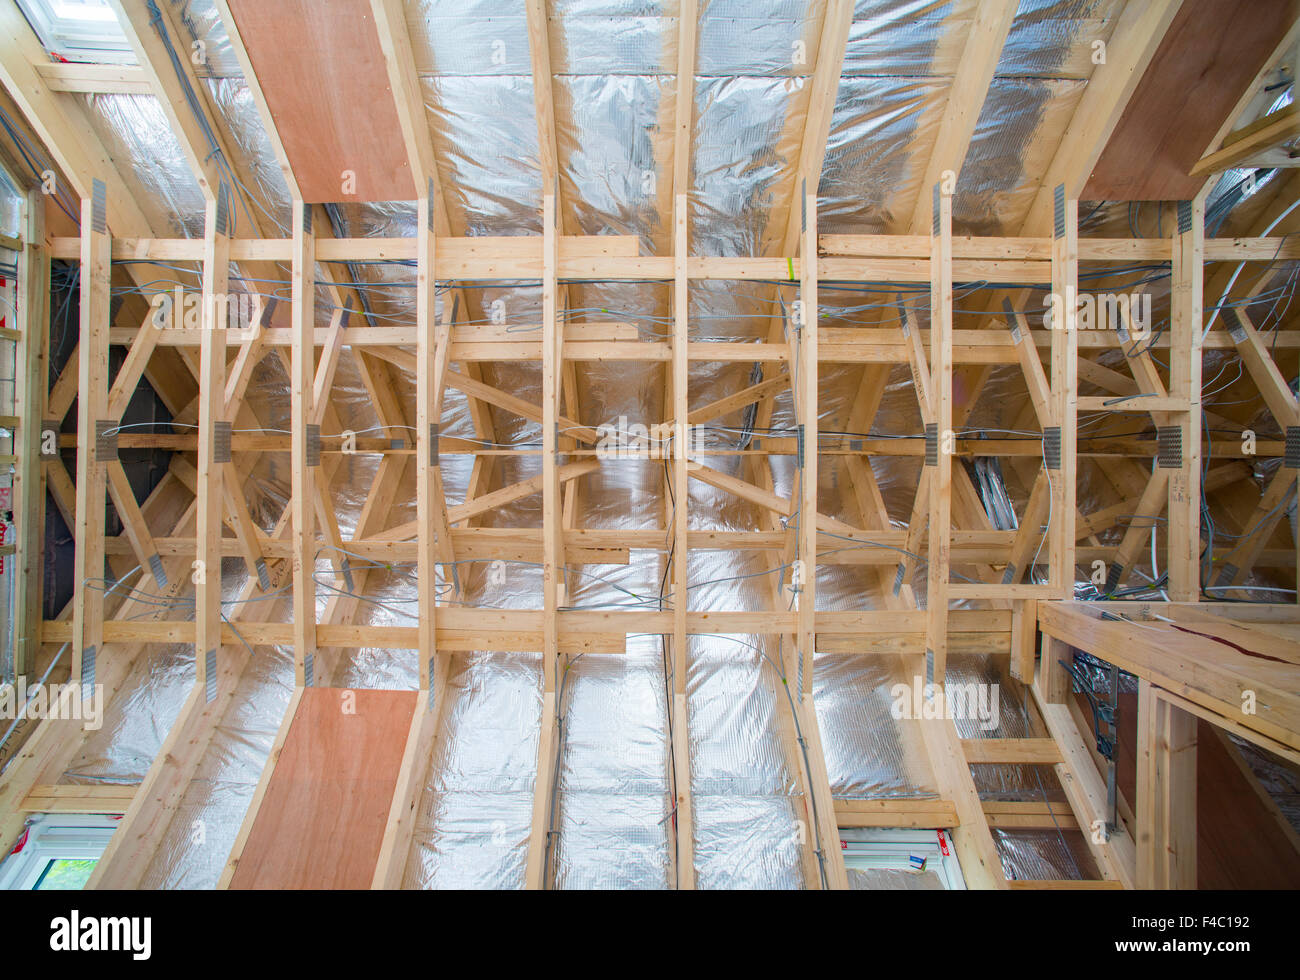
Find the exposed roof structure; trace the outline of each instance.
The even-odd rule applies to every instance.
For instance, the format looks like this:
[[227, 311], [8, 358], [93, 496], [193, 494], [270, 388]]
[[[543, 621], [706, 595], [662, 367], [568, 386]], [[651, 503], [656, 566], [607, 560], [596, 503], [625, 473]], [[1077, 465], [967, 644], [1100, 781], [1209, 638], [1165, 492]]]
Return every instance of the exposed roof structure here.
[[[1300, 883], [1300, 677], [1296, 495], [1300, 434], [1293, 299], [1300, 256], [1294, 84], [1300, 9], [1287, 1], [1023, 0], [109, 0], [0, 0], [0, 251], [12, 362], [12, 590], [0, 783], [0, 846], [58, 814], [123, 814], [86, 884], [93, 888], [720, 888], [1293, 887]], [[73, 689], [60, 703], [27, 687], [38, 678]], [[1234, 845], [1198, 848], [1232, 825]]]

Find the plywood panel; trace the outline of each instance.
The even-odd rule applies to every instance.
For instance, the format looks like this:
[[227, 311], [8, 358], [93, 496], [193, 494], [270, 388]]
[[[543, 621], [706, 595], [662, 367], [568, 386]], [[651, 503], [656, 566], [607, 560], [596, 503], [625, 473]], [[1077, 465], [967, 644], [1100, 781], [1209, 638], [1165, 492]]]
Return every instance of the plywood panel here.
[[307, 688], [303, 694], [232, 881], [231, 888], [369, 888], [376, 864], [416, 699], [416, 692]]
[[1288, 29], [1295, 15], [1295, 0], [1185, 0], [1131, 98], [1080, 198], [1087, 200], [1184, 200], [1193, 198], [1205, 181], [1187, 176]]
[[[358, 201], [412, 200], [415, 195], [388, 75], [369, 0], [231, 0], [229, 4], [304, 200], [315, 203]], [[355, 173], [355, 193], [344, 193], [343, 171]]]

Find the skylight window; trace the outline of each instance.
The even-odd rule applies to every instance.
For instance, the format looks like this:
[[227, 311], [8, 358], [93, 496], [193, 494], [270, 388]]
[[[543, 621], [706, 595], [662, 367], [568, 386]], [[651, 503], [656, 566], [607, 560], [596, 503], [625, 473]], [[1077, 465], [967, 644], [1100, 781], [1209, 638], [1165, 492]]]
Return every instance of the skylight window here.
[[116, 816], [81, 814], [40, 814], [34, 818], [13, 853], [0, 864], [0, 890], [81, 890], [109, 842], [118, 822]]
[[58, 60], [73, 62], [136, 64], [136, 58], [113, 10], [105, 0], [17, 0], [21, 9], [47, 51]]
[[949, 835], [944, 830], [872, 829], [841, 829], [843, 854], [846, 868], [850, 873], [851, 887], [896, 890], [960, 890], [966, 887]]

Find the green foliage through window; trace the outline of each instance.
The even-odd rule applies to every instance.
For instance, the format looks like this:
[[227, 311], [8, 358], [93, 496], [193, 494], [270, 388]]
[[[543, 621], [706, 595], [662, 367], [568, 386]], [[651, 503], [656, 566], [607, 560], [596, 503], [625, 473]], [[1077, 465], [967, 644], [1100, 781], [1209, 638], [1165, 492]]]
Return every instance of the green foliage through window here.
[[82, 890], [98, 862], [95, 859], [58, 859], [51, 860], [32, 890]]

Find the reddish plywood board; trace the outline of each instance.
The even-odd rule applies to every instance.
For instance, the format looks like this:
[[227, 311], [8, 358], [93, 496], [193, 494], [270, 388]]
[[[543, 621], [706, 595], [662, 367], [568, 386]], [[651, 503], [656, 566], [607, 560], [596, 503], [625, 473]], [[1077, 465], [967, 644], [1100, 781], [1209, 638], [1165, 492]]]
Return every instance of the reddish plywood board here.
[[1085, 200], [1188, 200], [1198, 193], [1206, 178], [1188, 178], [1188, 171], [1198, 161], [1293, 22], [1297, 7], [1295, 0], [1185, 0], [1143, 76], [1080, 196]]
[[[361, 201], [411, 200], [416, 197], [386, 67], [369, 0], [230, 0], [231, 10], [304, 200], [314, 203]], [[354, 193], [345, 193], [344, 172], [355, 174]]]
[[363, 889], [371, 886], [417, 696], [415, 692], [308, 688], [303, 694], [231, 882], [231, 888], [312, 889]]

